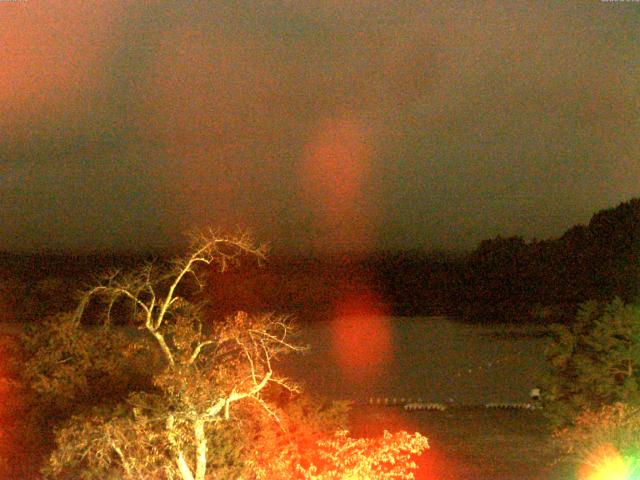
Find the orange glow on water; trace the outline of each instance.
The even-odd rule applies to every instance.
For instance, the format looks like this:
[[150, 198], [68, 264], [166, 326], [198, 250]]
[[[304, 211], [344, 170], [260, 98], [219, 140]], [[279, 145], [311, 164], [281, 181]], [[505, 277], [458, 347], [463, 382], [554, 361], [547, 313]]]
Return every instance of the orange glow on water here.
[[392, 361], [393, 353], [392, 335], [390, 320], [377, 298], [369, 292], [346, 296], [337, 303], [331, 324], [332, 354], [343, 375], [351, 381], [364, 382], [373, 380], [383, 374], [386, 368]]
[[640, 477], [640, 472], [634, 465], [633, 459], [623, 457], [613, 445], [609, 444], [605, 444], [600, 447], [590, 454], [586, 460], [580, 467], [578, 471], [578, 480], [635, 480]]

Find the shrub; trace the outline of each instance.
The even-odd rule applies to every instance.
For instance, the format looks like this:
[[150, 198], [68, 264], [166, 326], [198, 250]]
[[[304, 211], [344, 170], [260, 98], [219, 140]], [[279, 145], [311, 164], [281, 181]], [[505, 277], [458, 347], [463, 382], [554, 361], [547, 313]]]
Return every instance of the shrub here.
[[584, 411], [593, 411], [603, 406], [617, 402], [633, 403], [638, 401], [640, 391], [638, 382], [640, 355], [640, 311], [637, 306], [625, 304], [617, 298], [607, 304], [591, 301], [581, 305], [574, 321], [568, 326], [554, 325], [553, 338], [546, 354], [551, 367], [544, 391], [543, 398], [546, 414], [557, 427], [571, 424], [577, 415]]

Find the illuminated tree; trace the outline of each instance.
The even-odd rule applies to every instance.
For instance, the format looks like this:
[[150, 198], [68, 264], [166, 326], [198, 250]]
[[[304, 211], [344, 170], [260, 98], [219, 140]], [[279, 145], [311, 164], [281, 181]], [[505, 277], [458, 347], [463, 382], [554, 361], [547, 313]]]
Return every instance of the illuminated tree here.
[[289, 317], [269, 314], [251, 315], [241, 311], [221, 321], [209, 320], [202, 306], [190, 300], [193, 288], [202, 287], [203, 267], [215, 265], [223, 271], [244, 256], [264, 258], [264, 249], [254, 246], [247, 237], [223, 237], [210, 233], [195, 238], [188, 254], [161, 268], [151, 263], [129, 273], [112, 272], [82, 294], [75, 312], [53, 316], [27, 334], [23, 342], [29, 358], [24, 374], [37, 395], [42, 417], [58, 419], [51, 456], [42, 471], [48, 479], [132, 479], [203, 480], [215, 478], [277, 479], [382, 478], [412, 478], [410, 457], [427, 448], [426, 438], [402, 432], [377, 439], [352, 439], [344, 432], [347, 406], [338, 402], [321, 403], [301, 397], [295, 384], [275, 372], [274, 363], [284, 354], [304, 350], [291, 340], [293, 329]]
[[[210, 233], [195, 239], [188, 255], [177, 259], [164, 269], [151, 264], [129, 273], [113, 272], [84, 294], [76, 311], [50, 320], [47, 328], [26, 342], [32, 355], [27, 371], [35, 390], [50, 398], [62, 399], [65, 406], [83, 405], [56, 433], [56, 446], [45, 472], [52, 477], [81, 476], [85, 478], [150, 478], [151, 474], [170, 479], [204, 480], [212, 464], [207, 439], [226, 424], [238, 421], [233, 412], [237, 404], [253, 402], [268, 416], [276, 416], [272, 407], [262, 395], [272, 383], [295, 392], [296, 386], [274, 372], [273, 363], [282, 354], [303, 349], [290, 341], [291, 325], [287, 317], [272, 315], [251, 316], [241, 312], [220, 322], [206, 321], [200, 308], [178, 294], [188, 279], [201, 282], [201, 267], [216, 264], [222, 271], [245, 255], [263, 258], [264, 249], [254, 246], [247, 237], [221, 237]], [[111, 403], [89, 398], [132, 371], [136, 357], [139, 374], [141, 357], [150, 369], [148, 385], [133, 391], [110, 389]], [[130, 304], [130, 317], [125, 323], [143, 332], [126, 334], [112, 326], [114, 309], [123, 310], [121, 302]], [[101, 326], [89, 330], [80, 323], [90, 309], [103, 311]]]

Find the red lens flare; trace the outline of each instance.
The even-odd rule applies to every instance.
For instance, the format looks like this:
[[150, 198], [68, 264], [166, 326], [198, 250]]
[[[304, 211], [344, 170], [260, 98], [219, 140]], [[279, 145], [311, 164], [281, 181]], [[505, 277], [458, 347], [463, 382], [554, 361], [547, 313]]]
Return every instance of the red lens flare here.
[[383, 374], [393, 358], [392, 334], [390, 320], [378, 298], [370, 292], [367, 292], [347, 295], [336, 304], [334, 316], [330, 324], [333, 356], [343, 375], [351, 381], [366, 382], [379, 378]]
[[367, 200], [364, 189], [370, 178], [372, 151], [366, 126], [353, 115], [344, 115], [337, 118], [325, 119], [319, 123], [315, 133], [305, 148], [303, 155], [300, 176], [303, 197], [307, 200], [314, 215], [314, 225], [320, 234], [315, 245], [323, 249], [352, 249], [356, 247], [370, 246], [372, 238], [372, 207]]

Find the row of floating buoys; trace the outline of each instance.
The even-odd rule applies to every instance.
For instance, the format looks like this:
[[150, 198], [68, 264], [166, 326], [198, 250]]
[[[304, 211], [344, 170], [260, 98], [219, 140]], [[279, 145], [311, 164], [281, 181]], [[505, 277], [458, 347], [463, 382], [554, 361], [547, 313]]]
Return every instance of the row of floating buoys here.
[[369, 397], [367, 404], [371, 405], [375, 405], [398, 406], [398, 405], [403, 406], [409, 403], [413, 403], [417, 402], [422, 403], [425, 401], [422, 399], [403, 398], [389, 397]]
[[425, 402], [411, 402], [405, 404], [403, 408], [408, 411], [425, 410], [433, 411], [434, 410], [439, 411], [443, 411], [447, 409], [447, 405], [441, 403]]
[[485, 404], [485, 408], [492, 409], [516, 409], [533, 410], [543, 408], [539, 404], [522, 402], [508, 403], [510, 402], [505, 402], [501, 403], [489, 403]]
[[[435, 402], [427, 402], [420, 398], [418, 399], [391, 397], [369, 397], [366, 404], [370, 405], [389, 406], [401, 406], [406, 410], [410, 411], [425, 410], [430, 410], [443, 411], [448, 408], [447, 404]], [[450, 406], [463, 407], [476, 407], [480, 406], [489, 409], [509, 409], [534, 410], [542, 408], [540, 404], [536, 402], [492, 402], [482, 405], [454, 404]]]
[[401, 406], [406, 410], [434, 410], [443, 411], [447, 409], [446, 405], [442, 403], [432, 402], [427, 402], [420, 398], [416, 399], [408, 398], [386, 397], [369, 397], [367, 404], [371, 405], [392, 406]]

